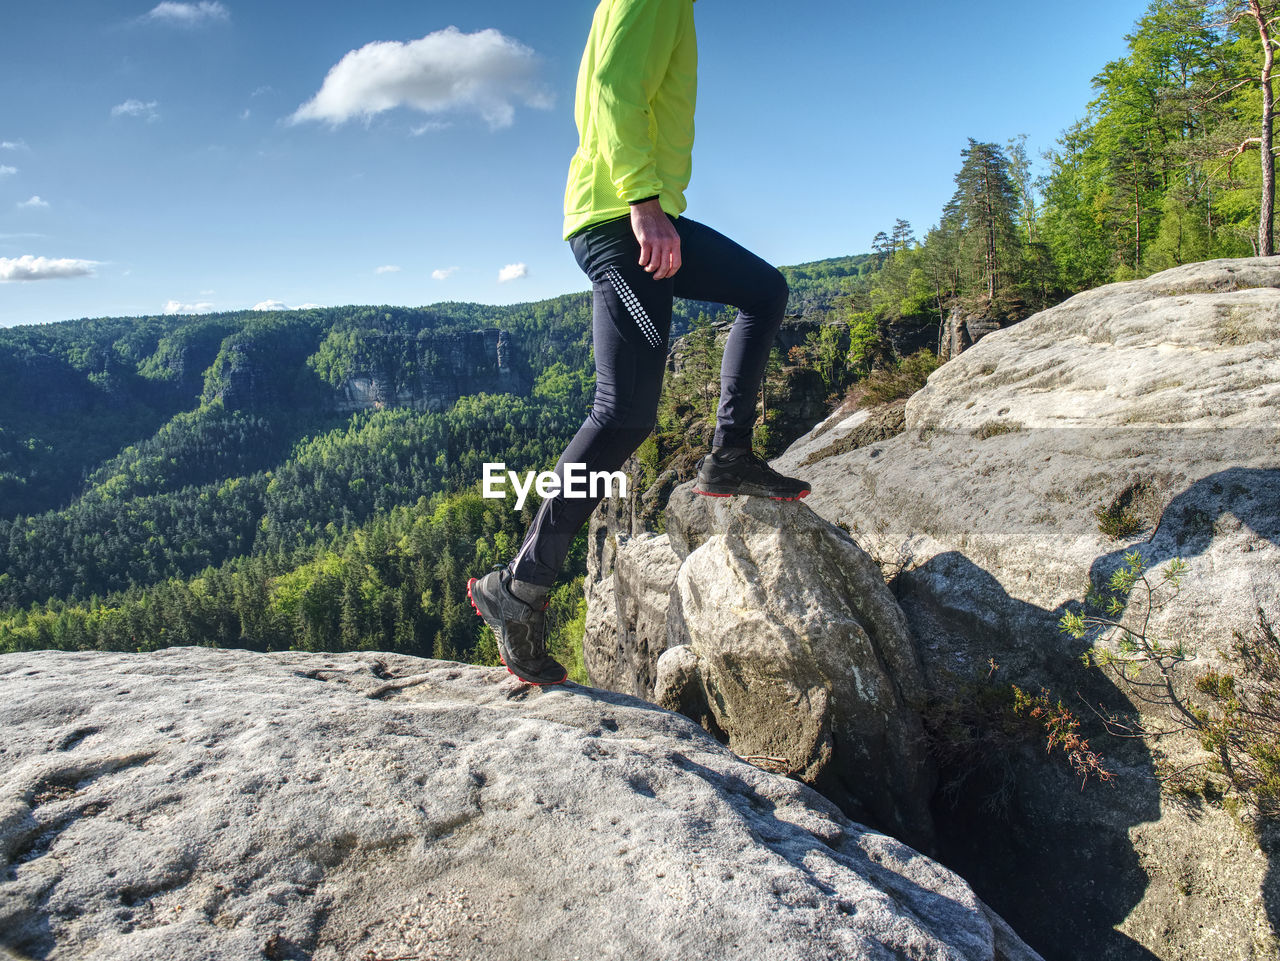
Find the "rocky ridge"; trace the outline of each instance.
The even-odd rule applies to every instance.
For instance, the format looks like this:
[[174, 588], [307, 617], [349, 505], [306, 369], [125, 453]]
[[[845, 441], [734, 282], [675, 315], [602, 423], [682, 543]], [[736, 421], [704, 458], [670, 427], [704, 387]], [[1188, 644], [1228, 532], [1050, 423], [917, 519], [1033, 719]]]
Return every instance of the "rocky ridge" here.
[[[945, 616], [1002, 632], [1054, 629], [1062, 606], [1081, 597], [1089, 580], [1103, 580], [1136, 548], [1152, 567], [1183, 556], [1191, 566], [1178, 602], [1156, 615], [1156, 630], [1197, 639], [1207, 651], [1228, 644], [1234, 630], [1249, 627], [1259, 606], [1280, 611], [1280, 578], [1276, 578], [1280, 520], [1280, 258], [1191, 264], [1149, 278], [1090, 291], [1012, 327], [996, 331], [934, 373], [907, 405], [902, 434], [850, 450], [835, 449], [845, 430], [814, 430], [774, 462], [778, 470], [801, 472], [815, 487], [806, 503], [833, 523], [846, 526], [859, 543], [888, 566], [906, 566], [900, 592], [928, 595]], [[1099, 511], [1130, 525], [1121, 537], [1102, 529]], [[991, 577], [964, 576], [973, 568]]]
[[[1083, 645], [1059, 631], [1059, 617], [1135, 553], [1155, 571], [1177, 557], [1189, 565], [1179, 593], [1150, 619], [1155, 636], [1188, 640], [1197, 654], [1188, 676], [1212, 661], [1262, 610], [1280, 616], [1280, 258], [1193, 264], [1140, 281], [1092, 290], [1009, 328], [993, 331], [937, 371], [905, 407], [839, 413], [810, 431], [773, 463], [778, 470], [811, 480], [815, 491], [802, 503], [868, 553], [888, 581], [917, 653], [932, 724], [962, 718], [986, 755], [962, 754], [939, 761], [942, 790], [928, 799], [940, 856], [965, 874], [1046, 957], [1197, 961], [1280, 958], [1280, 892], [1267, 835], [1254, 840], [1208, 799], [1162, 797], [1153, 756], [1145, 743], [1108, 738], [1090, 711], [1140, 708], [1102, 674], [1081, 668]], [[600, 682], [663, 698], [722, 735], [712, 704], [682, 693], [705, 682], [684, 650], [676, 575], [684, 566], [678, 491], [663, 534], [644, 530], [641, 510], [611, 504], [593, 520], [588, 577], [588, 667]], [[1012, 684], [1034, 693], [1044, 686], [1082, 716], [1116, 781], [1087, 784], [1030, 741], [983, 749], [983, 725], [1004, 720], [967, 714]], [[727, 647], [795, 600], [756, 599], [720, 607], [718, 632]], [[777, 671], [774, 686], [808, 676], [792, 661], [758, 658], [737, 673]], [[715, 589], [750, 594], [729, 558], [722, 557]], [[808, 567], [813, 561], [803, 544], [788, 543], [782, 562]], [[1175, 762], [1196, 760], [1198, 744], [1165, 744]], [[817, 611], [801, 646], [828, 634]], [[711, 533], [725, 536], [727, 520], [719, 519]]]
[[386, 654], [332, 655], [175, 648], [148, 654], [38, 652], [0, 656], [0, 860], [0, 945], [41, 959], [216, 959], [392, 957], [526, 959], [598, 958], [661, 959], [910, 957], [1027, 961], [1038, 958], [956, 875], [901, 843], [851, 822], [812, 790], [745, 764], [687, 720], [634, 699], [571, 685], [543, 692], [501, 671]]

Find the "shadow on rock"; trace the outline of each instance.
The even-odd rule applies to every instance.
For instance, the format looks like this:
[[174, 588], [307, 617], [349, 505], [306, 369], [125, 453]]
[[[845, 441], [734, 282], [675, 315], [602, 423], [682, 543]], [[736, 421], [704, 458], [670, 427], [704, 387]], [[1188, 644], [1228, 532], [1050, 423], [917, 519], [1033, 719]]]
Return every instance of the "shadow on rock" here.
[[[1143, 899], [1149, 879], [1129, 836], [1130, 827], [1160, 818], [1160, 798], [1150, 754], [1139, 741], [1107, 742], [1107, 765], [1124, 769], [1117, 782], [1082, 781], [1059, 757], [1050, 757], [1028, 737], [1024, 723], [1011, 712], [1010, 683], [1034, 694], [1044, 686], [1066, 699], [1077, 693], [1089, 703], [1120, 709], [1124, 702], [1118, 691], [1095, 672], [1082, 672], [1078, 654], [1056, 637], [1057, 613], [1011, 598], [995, 578], [957, 552], [946, 552], [898, 578], [892, 584], [917, 637], [930, 639], [921, 650], [933, 702], [927, 710], [935, 755], [941, 755], [940, 788], [933, 801], [939, 859], [968, 879], [978, 893], [1049, 961], [1072, 961], [1085, 957], [1110, 961], [1147, 961], [1158, 957], [1116, 928]], [[938, 580], [965, 585], [965, 592], [938, 593]], [[1086, 734], [1101, 735], [1100, 724]]]
[[[1124, 548], [1099, 557], [1091, 567], [1090, 578], [1095, 583], [1102, 583], [1122, 564], [1126, 554], [1138, 550], [1150, 568], [1174, 559], [1199, 556], [1209, 551], [1216, 537], [1231, 532], [1249, 532], [1280, 548], [1280, 470], [1248, 468], [1230, 468], [1205, 477], [1172, 499], [1162, 511], [1159, 522], [1149, 536]], [[1242, 547], [1250, 549], [1247, 539]]]
[[[942, 764], [942, 789], [934, 800], [941, 858], [957, 870], [1047, 958], [1146, 959], [1156, 955], [1115, 929], [1146, 899], [1155, 901], [1144, 910], [1165, 915], [1170, 928], [1159, 940], [1178, 942], [1181, 909], [1162, 892], [1150, 892], [1148, 868], [1158, 863], [1166, 876], [1186, 868], [1164, 860], [1178, 855], [1193, 862], [1211, 858], [1212, 834], [1196, 841], [1177, 832], [1205, 819], [1193, 800], [1162, 800], [1154, 759], [1142, 740], [1110, 737], [1094, 713], [1131, 713], [1134, 705], [1106, 674], [1081, 669], [1080, 658], [1091, 642], [1068, 638], [1057, 626], [1069, 603], [1050, 610], [1011, 597], [995, 577], [954, 550], [898, 576], [893, 586], [918, 639], [928, 681], [944, 720], [974, 739]], [[1265, 602], [1258, 589], [1276, 582], [1269, 544], [1280, 546], [1280, 470], [1233, 467], [1207, 476], [1172, 498], [1154, 517], [1150, 535], [1098, 556], [1089, 567], [1090, 582], [1101, 586], [1136, 551], [1152, 571], [1177, 558], [1231, 561], [1192, 566], [1199, 581], [1151, 618], [1150, 629], [1161, 636], [1187, 638], [1205, 654], [1227, 646], [1232, 628], [1223, 611], [1245, 626]], [[1008, 711], [1010, 683], [1033, 694], [1045, 687], [1082, 719], [1085, 734], [1118, 777], [1110, 783], [1082, 782], [1061, 760], [1000, 741], [1001, 711]], [[1280, 881], [1265, 832], [1261, 842], [1268, 861], [1261, 884], [1266, 916], [1274, 929], [1280, 921]], [[1134, 845], [1140, 834], [1146, 847], [1141, 854]]]
[[[1177, 559], [1187, 559], [1225, 550], [1242, 555], [1252, 554], [1263, 540], [1280, 548], [1280, 469], [1230, 468], [1203, 478], [1172, 499], [1163, 510], [1151, 535], [1098, 558], [1090, 567], [1090, 583], [1104, 587], [1113, 573], [1124, 565], [1127, 554], [1139, 553], [1149, 571], [1154, 571]], [[1258, 843], [1267, 857], [1267, 869], [1262, 888], [1263, 905], [1273, 930], [1280, 930], [1280, 873], [1272, 855], [1280, 838], [1273, 827], [1263, 831]], [[1198, 627], [1208, 627], [1207, 620], [1192, 610], [1185, 615], [1189, 622], [1162, 625], [1158, 615], [1153, 620], [1157, 630], [1188, 639], [1196, 653], [1212, 653], [1213, 647], [1225, 648], [1222, 628], [1217, 629], [1218, 644], [1197, 643]], [[1212, 585], [1219, 594], [1234, 595], [1231, 605], [1244, 621], [1251, 619], [1263, 605], [1247, 578], [1236, 582]], [[1280, 616], [1280, 610], [1266, 613]]]

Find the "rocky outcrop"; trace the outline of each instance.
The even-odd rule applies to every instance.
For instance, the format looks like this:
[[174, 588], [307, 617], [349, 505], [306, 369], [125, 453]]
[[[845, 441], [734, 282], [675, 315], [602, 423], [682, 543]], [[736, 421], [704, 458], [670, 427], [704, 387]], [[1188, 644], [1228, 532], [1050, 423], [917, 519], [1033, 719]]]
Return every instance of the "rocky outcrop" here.
[[1014, 323], [1013, 319], [993, 317], [981, 312], [977, 313], [957, 308], [949, 314], [940, 339], [940, 355], [943, 360], [954, 358], [971, 347], [988, 334], [1009, 326]]
[[[592, 534], [593, 574], [584, 581], [588, 607], [584, 649], [585, 664], [594, 684], [654, 701], [658, 659], [668, 646], [667, 625], [668, 596], [681, 562], [669, 547], [665, 536], [645, 532], [633, 537], [610, 528], [608, 524], [594, 518], [590, 529]], [[607, 578], [599, 575], [602, 570], [612, 572]]]
[[[1090, 705], [1142, 709], [1079, 661], [1082, 645], [1058, 631], [1059, 617], [1135, 552], [1155, 570], [1177, 557], [1189, 565], [1179, 594], [1153, 615], [1153, 634], [1187, 642], [1199, 658], [1186, 668], [1188, 678], [1252, 624], [1258, 607], [1280, 614], [1280, 258], [1192, 264], [1139, 281], [1092, 290], [1007, 329], [992, 332], [934, 373], [907, 405], [903, 432], [868, 444], [844, 441], [860, 424], [814, 432], [794, 444], [773, 466], [808, 478], [815, 487], [806, 505], [849, 532], [893, 577], [893, 589], [918, 640], [928, 686], [944, 698], [996, 661], [1001, 679], [1034, 691], [1045, 684], [1088, 721]], [[1156, 764], [1144, 746], [1096, 733], [1093, 743], [1120, 771], [1114, 784], [1080, 790], [1079, 779], [1019, 751], [1007, 758], [996, 817], [975, 782], [935, 808], [943, 857], [966, 873], [1046, 956], [1187, 959], [1275, 958], [1280, 891], [1266, 856], [1213, 804], [1162, 797], [1153, 776]], [[1194, 760], [1197, 744], [1164, 750]]]
[[259, 410], [279, 402], [281, 398], [281, 379], [278, 375], [272, 353], [268, 347], [251, 337], [235, 335], [224, 344], [212, 370], [214, 375], [206, 375], [206, 397], [222, 402], [228, 409]]
[[819, 787], [826, 796], [919, 846], [933, 843], [928, 803], [934, 784], [918, 712], [925, 696], [920, 663], [906, 621], [874, 562], [840, 530], [820, 520], [801, 504], [782, 504], [759, 498], [705, 498], [686, 485], [673, 494], [666, 513], [671, 548], [684, 559], [676, 576], [667, 618], [668, 649], [658, 661], [655, 697], [659, 704], [708, 719], [734, 750]]
[[203, 318], [178, 326], [164, 334], [157, 343], [155, 352], [141, 364], [139, 370], [153, 386], [153, 394], [157, 397], [176, 395], [184, 400], [199, 396], [203, 385], [204, 373], [215, 361], [224, 339], [235, 331], [237, 325], [231, 320], [223, 318]]
[[[774, 463], [779, 470], [803, 470], [815, 489], [805, 503], [833, 523], [846, 525], [859, 543], [880, 558], [909, 556], [911, 569], [902, 586], [929, 596], [949, 615], [1004, 632], [1056, 624], [1060, 606], [1081, 596], [1086, 582], [1107, 576], [1135, 548], [1154, 566], [1180, 555], [1192, 566], [1180, 598], [1157, 616], [1156, 629], [1197, 640], [1207, 650], [1229, 643], [1233, 630], [1248, 627], [1258, 606], [1280, 610], [1280, 578], [1275, 577], [1280, 534], [1280, 289], [1280, 259], [1193, 264], [1141, 281], [1096, 289], [993, 335], [936, 371], [907, 405], [904, 434], [816, 461], [812, 455], [840, 440], [840, 430], [803, 438]], [[990, 575], [987, 579], [964, 575], [973, 566]], [[1043, 612], [1025, 623], [1029, 604]], [[1117, 524], [1100, 523], [1099, 513], [1116, 517]]]
[[261, 410], [278, 405], [301, 404], [313, 405], [320, 400], [320, 384], [306, 363], [316, 348], [317, 330], [311, 321], [299, 312], [290, 312], [259, 324], [246, 325], [225, 337], [213, 362], [205, 372], [202, 396], [205, 401], [221, 401], [228, 409]]
[[720, 499], [697, 496], [688, 484], [676, 488], [666, 508], [666, 534], [641, 533], [631, 536], [602, 517], [593, 522], [584, 655], [592, 682], [634, 693], [692, 717], [743, 756], [814, 785], [855, 815], [925, 847], [933, 833], [927, 807], [933, 784], [917, 710], [923, 695], [922, 672], [902, 614], [874, 564], [848, 537], [801, 505], [753, 498]]
[[827, 959], [896, 957], [1033, 961], [1037, 956], [951, 872], [893, 839], [860, 827], [806, 787], [743, 763], [685, 719], [626, 697], [572, 686], [544, 691], [521, 684], [505, 672], [387, 654], [331, 655], [176, 648], [145, 655], [41, 652], [0, 656], [0, 860], [0, 945], [48, 961], [113, 959], [428, 958]]

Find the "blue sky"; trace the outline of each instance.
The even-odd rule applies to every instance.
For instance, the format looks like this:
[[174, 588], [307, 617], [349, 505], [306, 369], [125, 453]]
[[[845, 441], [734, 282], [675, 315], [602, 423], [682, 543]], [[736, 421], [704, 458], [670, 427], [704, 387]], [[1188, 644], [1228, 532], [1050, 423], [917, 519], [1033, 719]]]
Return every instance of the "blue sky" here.
[[[453, 300], [505, 303], [535, 300], [587, 287], [560, 234], [565, 172], [576, 143], [572, 112], [575, 72], [596, 0], [446, 0], [368, 2], [44, 0], [8, 11], [0, 53], [0, 326], [77, 318], [252, 308], [257, 305], [424, 304]], [[700, 58], [699, 106], [688, 215], [716, 227], [774, 263], [786, 264], [867, 251], [876, 232], [905, 217], [923, 235], [950, 196], [966, 138], [1003, 142], [1023, 132], [1036, 155], [1085, 112], [1092, 76], [1124, 51], [1124, 39], [1147, 0], [1079, 0], [1069, 6], [994, 0], [921, 0], [911, 5], [850, 1], [783, 4], [761, 0], [701, 0], [695, 6]]]

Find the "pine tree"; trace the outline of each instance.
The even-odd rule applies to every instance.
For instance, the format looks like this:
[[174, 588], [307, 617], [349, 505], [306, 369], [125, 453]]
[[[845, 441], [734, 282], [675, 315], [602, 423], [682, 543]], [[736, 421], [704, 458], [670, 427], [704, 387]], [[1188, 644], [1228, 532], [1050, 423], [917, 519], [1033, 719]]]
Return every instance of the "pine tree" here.
[[956, 191], [944, 210], [943, 224], [958, 234], [960, 268], [972, 271], [973, 291], [992, 304], [1006, 294], [1012, 283], [1020, 254], [1020, 247], [1014, 221], [1019, 204], [1017, 192], [1009, 173], [1009, 162], [998, 144], [978, 142], [970, 138], [968, 147], [962, 151], [963, 165], [955, 177]]
[[879, 231], [874, 237], [872, 243], [872, 252], [875, 256], [877, 261], [877, 267], [882, 267], [884, 263], [889, 257], [892, 252], [892, 242], [888, 234], [883, 231]]
[[1259, 151], [1261, 174], [1257, 252], [1261, 257], [1275, 254], [1274, 238], [1275, 180], [1274, 129], [1275, 113], [1273, 79], [1275, 45], [1280, 42], [1274, 35], [1275, 21], [1280, 12], [1280, 0], [1228, 0], [1223, 6], [1226, 22], [1240, 30], [1245, 23], [1254, 27], [1261, 52], [1257, 75], [1261, 103], [1256, 115], [1260, 135], [1242, 140], [1237, 147], [1236, 155], [1256, 146]]
[[898, 218], [895, 223], [890, 239], [891, 256], [895, 256], [899, 252], [908, 250], [916, 245], [916, 239], [910, 223], [904, 219]]

